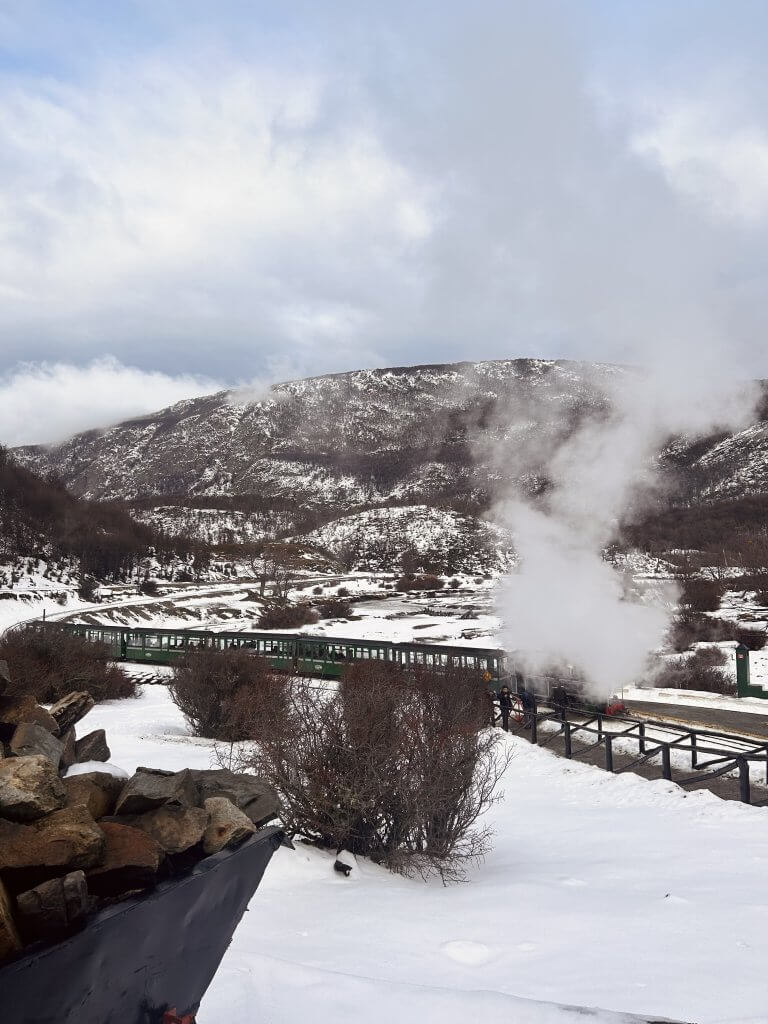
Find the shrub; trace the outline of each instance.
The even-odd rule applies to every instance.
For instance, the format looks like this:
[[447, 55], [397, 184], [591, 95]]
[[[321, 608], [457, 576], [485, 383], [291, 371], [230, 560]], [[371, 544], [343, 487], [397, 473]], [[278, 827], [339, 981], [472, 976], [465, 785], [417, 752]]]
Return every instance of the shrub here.
[[139, 592], [143, 595], [148, 596], [156, 596], [158, 593], [158, 584], [156, 580], [147, 578], [148, 579], [143, 580], [139, 588]]
[[0, 659], [8, 662], [12, 683], [8, 696], [13, 697], [30, 694], [40, 703], [53, 703], [74, 690], [86, 690], [97, 702], [136, 696], [137, 690], [135, 682], [117, 665], [111, 661], [112, 653], [107, 645], [90, 641], [68, 633], [53, 624], [34, 623], [6, 634], [0, 641]]
[[487, 717], [486, 698], [475, 673], [457, 670], [440, 673], [403, 668], [385, 663], [369, 662], [350, 666], [337, 689], [324, 689], [305, 679], [292, 682], [286, 725], [251, 749], [240, 766], [261, 775], [277, 789], [281, 799], [283, 823], [290, 832], [301, 835], [323, 847], [367, 856], [401, 873], [439, 874], [444, 880], [461, 878], [466, 862], [482, 857], [489, 846], [490, 830], [477, 822], [492, 800], [508, 759], [498, 751], [499, 733], [484, 729]]
[[312, 594], [315, 595], [321, 595], [323, 592], [323, 587], [321, 586], [315, 586], [312, 590]]
[[337, 590], [337, 596], [340, 598], [344, 598], [349, 597], [350, 593], [347, 587], [341, 586]]
[[307, 602], [301, 602], [294, 604], [287, 602], [280, 602], [264, 606], [257, 621], [258, 629], [289, 629], [313, 623], [318, 621], [318, 615]]
[[765, 630], [745, 627], [740, 627], [735, 629], [733, 637], [737, 642], [745, 645], [752, 651], [762, 650], [766, 644], [766, 634]]
[[723, 585], [716, 581], [693, 578], [687, 578], [682, 581], [682, 589], [680, 603], [692, 612], [713, 612], [719, 609], [723, 593]]
[[352, 613], [352, 607], [350, 601], [343, 598], [327, 598], [318, 602], [315, 606], [321, 619], [340, 618], [348, 618]]
[[404, 575], [396, 582], [396, 589], [403, 591], [426, 590], [435, 590], [440, 589], [444, 586], [444, 582], [438, 577], [428, 574], [423, 574], [419, 575]]
[[84, 601], [89, 602], [93, 602], [97, 591], [97, 585], [95, 580], [91, 577], [86, 576], [81, 579], [78, 589], [78, 596]]
[[733, 639], [733, 624], [723, 619], [699, 613], [695, 613], [685, 610], [674, 618], [669, 635], [669, 644], [675, 652], [683, 652], [689, 649], [693, 644], [703, 642], [714, 642]]
[[453, 578], [452, 580], [451, 578], [449, 585], [451, 589], [458, 589], [460, 585], [459, 580], [455, 578]]
[[654, 678], [654, 684], [659, 687], [696, 690], [726, 694], [736, 694], [736, 682], [722, 668], [727, 660], [725, 653], [720, 648], [702, 648], [685, 657], [665, 662]]
[[199, 649], [189, 652], [173, 666], [173, 677], [170, 689], [172, 698], [184, 715], [195, 735], [229, 742], [259, 738], [266, 729], [277, 728], [284, 719], [287, 679], [274, 673], [268, 661], [236, 648], [224, 651]]

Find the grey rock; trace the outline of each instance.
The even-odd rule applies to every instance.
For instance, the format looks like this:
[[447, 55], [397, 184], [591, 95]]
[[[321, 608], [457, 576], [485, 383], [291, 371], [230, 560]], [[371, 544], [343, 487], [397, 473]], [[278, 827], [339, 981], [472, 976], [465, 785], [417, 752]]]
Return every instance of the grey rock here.
[[142, 814], [167, 804], [183, 807], [192, 807], [199, 803], [196, 788], [189, 770], [174, 773], [140, 767], [133, 776], [125, 785], [118, 799], [114, 813], [119, 815], [134, 814]]
[[63, 748], [60, 763], [60, 768], [67, 769], [76, 762], [76, 735], [74, 727], [67, 731], [65, 735], [61, 737]]
[[58, 735], [58, 725], [48, 711], [41, 707], [32, 696], [27, 694], [16, 698], [0, 698], [0, 731], [5, 739], [9, 739], [17, 725], [23, 722], [28, 722], [38, 724], [54, 735]]
[[11, 753], [17, 757], [40, 755], [47, 758], [57, 770], [64, 750], [64, 743], [41, 726], [35, 723], [22, 722], [15, 729], [9, 745]]
[[102, 823], [102, 829], [106, 844], [101, 862], [86, 872], [89, 891], [98, 897], [107, 898], [119, 896], [125, 893], [154, 887], [162, 854], [158, 844], [149, 834], [133, 827], [111, 823]]
[[236, 773], [226, 769], [191, 770], [190, 774], [196, 783], [199, 795], [199, 801], [202, 805], [209, 797], [226, 797], [258, 827], [277, 817], [279, 810], [279, 801], [276, 791], [268, 784], [256, 776], [245, 773]]
[[124, 786], [124, 780], [104, 772], [90, 772], [68, 777], [62, 780], [66, 791], [66, 800], [67, 806], [74, 806], [80, 804], [86, 807], [94, 819], [98, 820], [112, 813], [117, 800]]
[[176, 805], [164, 805], [153, 810], [134, 817], [132, 821], [132, 826], [148, 833], [168, 855], [182, 853], [197, 845], [202, 840], [209, 818], [207, 810], [196, 807], [184, 807]]
[[105, 836], [84, 806], [74, 806], [58, 810], [29, 824], [12, 823], [0, 818], [0, 875], [11, 890], [17, 893], [33, 887], [53, 877], [79, 869], [88, 869], [100, 863], [105, 852]]
[[54, 878], [18, 895], [16, 901], [18, 926], [25, 942], [58, 939], [83, 927], [89, 908], [88, 890], [84, 872], [79, 870], [58, 878]]
[[12, 685], [8, 664], [6, 660], [0, 660], [0, 694], [5, 693], [8, 688]]
[[205, 800], [204, 807], [208, 815], [208, 823], [203, 836], [203, 850], [206, 855], [217, 853], [223, 848], [237, 845], [256, 831], [256, 827], [247, 816], [225, 797], [210, 797]]
[[66, 800], [65, 786], [49, 758], [39, 755], [6, 758], [0, 762], [0, 817], [17, 822], [33, 821], [63, 807]]
[[107, 743], [105, 730], [99, 729], [89, 733], [76, 742], [76, 755], [75, 759], [77, 762], [100, 761], [110, 761], [111, 753]]
[[94, 699], [85, 691], [73, 691], [65, 696], [50, 708], [50, 714], [56, 721], [60, 735], [64, 734], [81, 720], [94, 707]]

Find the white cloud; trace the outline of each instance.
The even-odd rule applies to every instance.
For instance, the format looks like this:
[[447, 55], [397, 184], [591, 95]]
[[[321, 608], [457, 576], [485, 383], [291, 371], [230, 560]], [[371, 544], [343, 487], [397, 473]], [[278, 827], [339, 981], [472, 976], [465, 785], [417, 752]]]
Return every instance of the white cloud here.
[[153, 412], [177, 401], [218, 390], [223, 386], [215, 381], [189, 375], [171, 376], [123, 365], [113, 358], [104, 358], [80, 367], [65, 363], [23, 364], [0, 378], [0, 443], [6, 446], [60, 441], [78, 431], [108, 425], [127, 418]]
[[[326, 108], [333, 79], [317, 75], [250, 67], [233, 61], [203, 67], [170, 61], [105, 68], [87, 87], [21, 79], [0, 95], [0, 132], [5, 152], [0, 174], [0, 330], [7, 338], [43, 334], [71, 351], [93, 351], [105, 336], [112, 352], [133, 342], [141, 363], [160, 354], [167, 364], [183, 356], [184, 364], [211, 365], [212, 350], [195, 347], [215, 340], [215, 355], [228, 359], [230, 376], [249, 376], [282, 342], [294, 340], [283, 324], [333, 318], [352, 322], [384, 309], [395, 292], [402, 302], [410, 289], [409, 254], [430, 235], [432, 191], [381, 145], [364, 112], [346, 98], [332, 118]], [[386, 280], [387, 298], [375, 282]]]
[[698, 103], [684, 100], [666, 102], [651, 125], [635, 134], [631, 141], [632, 151], [659, 167], [672, 187], [703, 206], [711, 214], [726, 221], [735, 220], [754, 227], [768, 221], [768, 133], [758, 124], [748, 122], [739, 111], [720, 115], [713, 103]]

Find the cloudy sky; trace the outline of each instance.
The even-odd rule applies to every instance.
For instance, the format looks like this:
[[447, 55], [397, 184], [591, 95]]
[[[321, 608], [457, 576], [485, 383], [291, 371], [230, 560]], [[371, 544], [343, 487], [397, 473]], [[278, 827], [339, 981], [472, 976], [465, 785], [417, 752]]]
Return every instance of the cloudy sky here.
[[762, 0], [423, 0], [307, 0], [67, 0], [0, 0], [0, 442], [43, 441], [160, 406], [216, 387], [362, 367], [529, 355], [630, 361], [667, 360], [673, 373], [694, 361], [743, 375], [768, 374], [764, 337], [768, 266], [768, 77], [764, 70], [768, 7]]

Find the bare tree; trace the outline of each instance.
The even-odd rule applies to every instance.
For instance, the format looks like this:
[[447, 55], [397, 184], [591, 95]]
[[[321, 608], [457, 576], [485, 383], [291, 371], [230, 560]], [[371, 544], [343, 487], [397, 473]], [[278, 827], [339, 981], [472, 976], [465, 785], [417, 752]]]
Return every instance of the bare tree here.
[[379, 661], [351, 666], [337, 690], [306, 680], [296, 680], [289, 691], [287, 721], [274, 735], [263, 735], [248, 753], [242, 766], [265, 777], [280, 793], [285, 827], [325, 847], [365, 855], [403, 873], [439, 874], [445, 881], [463, 878], [467, 862], [481, 858], [489, 848], [490, 830], [480, 819], [493, 799], [509, 759], [499, 747], [499, 734], [485, 728], [487, 713], [485, 691], [475, 673], [455, 670], [444, 673], [408, 670]]

